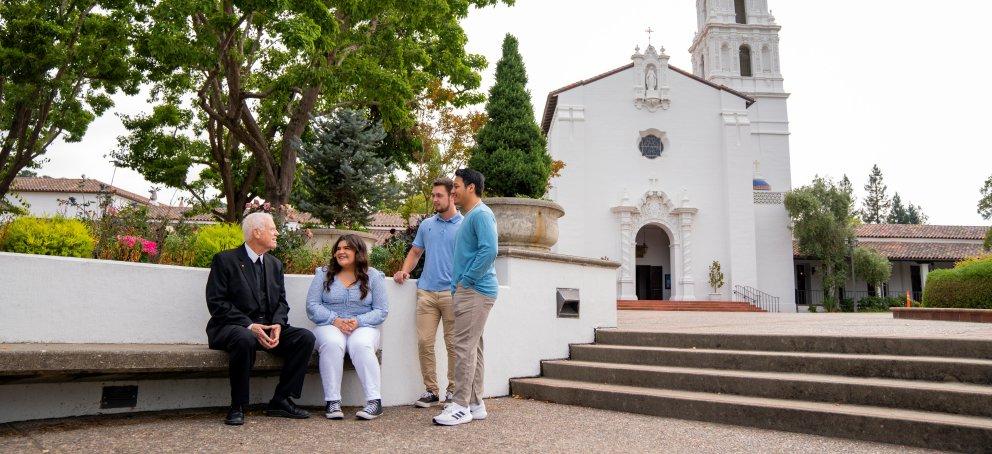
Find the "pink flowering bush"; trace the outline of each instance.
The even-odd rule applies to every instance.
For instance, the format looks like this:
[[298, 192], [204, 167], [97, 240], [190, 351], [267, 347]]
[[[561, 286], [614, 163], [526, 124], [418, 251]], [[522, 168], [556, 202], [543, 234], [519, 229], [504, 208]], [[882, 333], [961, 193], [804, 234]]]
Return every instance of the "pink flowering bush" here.
[[114, 259], [133, 262], [147, 262], [152, 258], [158, 255], [158, 243], [135, 235], [116, 235], [117, 243], [113, 249], [112, 255]]

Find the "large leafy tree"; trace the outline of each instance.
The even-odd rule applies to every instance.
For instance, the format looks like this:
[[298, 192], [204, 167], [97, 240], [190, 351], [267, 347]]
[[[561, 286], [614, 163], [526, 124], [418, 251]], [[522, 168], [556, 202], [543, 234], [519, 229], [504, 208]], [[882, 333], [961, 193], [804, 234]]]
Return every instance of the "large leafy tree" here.
[[314, 215], [328, 225], [345, 228], [366, 225], [377, 208], [399, 195], [399, 185], [394, 176], [395, 167], [388, 159], [376, 153], [386, 135], [380, 123], [370, 123], [363, 113], [352, 110], [342, 109], [325, 118], [318, 121], [312, 139], [306, 141], [300, 153], [302, 167], [294, 200], [299, 208]]
[[846, 191], [828, 179], [816, 177], [812, 183], [786, 193], [784, 202], [791, 219], [793, 234], [798, 244], [799, 252], [804, 256], [817, 258], [821, 261], [823, 270], [823, 286], [827, 293], [827, 298], [832, 300], [836, 298], [835, 290], [845, 282], [847, 273], [846, 259], [855, 240], [853, 225], [856, 221], [851, 212], [850, 198]]
[[874, 165], [870, 174], [868, 182], [864, 187], [865, 195], [860, 213], [862, 220], [868, 224], [877, 224], [885, 222], [891, 208], [892, 202], [887, 193], [887, 187], [884, 183], [882, 173], [877, 164]]
[[[162, 184], [187, 191], [199, 210], [209, 212], [218, 220], [237, 223], [241, 220], [246, 204], [262, 193], [257, 163], [229, 131], [217, 127], [216, 123], [190, 109], [184, 109], [175, 104], [166, 103], [154, 107], [149, 115], [122, 116], [123, 125], [131, 132], [119, 138], [120, 147], [111, 154], [116, 165], [136, 170], [150, 182]], [[206, 131], [205, 137], [196, 131]]]
[[985, 220], [992, 219], [992, 175], [984, 183], [984, 184], [980, 191], [981, 198], [978, 204], [978, 212]]
[[517, 39], [508, 33], [503, 42], [501, 58], [496, 67], [495, 83], [490, 92], [486, 107], [488, 121], [478, 132], [469, 165], [486, 176], [486, 188], [490, 195], [511, 197], [518, 196], [538, 198], [544, 195], [547, 190], [549, 177], [552, 172], [552, 160], [546, 149], [546, 141], [535, 120], [530, 94], [526, 88], [527, 76], [522, 57], [519, 52]]
[[892, 271], [892, 265], [886, 257], [875, 251], [866, 247], [856, 247], [853, 252], [853, 264], [855, 273], [863, 279], [868, 284], [876, 289], [876, 296], [881, 296], [882, 285], [890, 279]]
[[465, 165], [468, 160], [470, 148], [474, 145], [475, 135], [486, 122], [486, 114], [473, 110], [456, 109], [452, 104], [459, 94], [449, 87], [445, 87], [440, 81], [432, 82], [419, 99], [415, 110], [416, 124], [409, 132], [414, 139], [415, 146], [412, 152], [407, 181], [409, 196], [400, 211], [405, 220], [412, 214], [429, 214], [431, 207], [431, 193], [435, 179], [446, 176], [450, 177], [459, 168]]
[[465, 53], [466, 36], [458, 21], [467, 16], [469, 8], [509, 2], [513, 0], [353, 1], [342, 0], [258, 1], [210, 0], [161, 0], [142, 10], [140, 48], [155, 97], [162, 103], [176, 105], [190, 101], [203, 116], [206, 129], [244, 149], [252, 158], [264, 188], [264, 198], [278, 208], [288, 204], [297, 173], [297, 155], [312, 118], [325, 116], [342, 107], [367, 108], [388, 130], [413, 126], [411, 110], [417, 95], [433, 80], [442, 79], [468, 98], [480, 84], [479, 70], [486, 65], [483, 57]]
[[24, 169], [39, 166], [49, 146], [59, 138], [69, 142], [79, 142], [93, 120], [113, 106], [112, 95], [120, 91], [130, 94], [136, 94], [142, 77], [135, 64], [131, 38], [133, 9], [145, 5], [146, 1], [76, 1], [6, 0], [0, 3], [0, 202], [4, 199], [15, 177]]

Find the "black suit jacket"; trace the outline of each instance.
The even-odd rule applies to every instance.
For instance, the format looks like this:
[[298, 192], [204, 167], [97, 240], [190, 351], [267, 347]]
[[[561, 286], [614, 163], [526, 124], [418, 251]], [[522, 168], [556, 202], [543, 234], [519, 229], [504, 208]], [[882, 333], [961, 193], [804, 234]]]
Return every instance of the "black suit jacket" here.
[[283, 265], [277, 258], [269, 254], [264, 255], [265, 283], [267, 287], [268, 300], [264, 302], [256, 290], [255, 281], [255, 269], [243, 244], [237, 248], [217, 253], [213, 258], [206, 288], [206, 303], [211, 317], [206, 328], [209, 343], [213, 348], [219, 331], [224, 325], [237, 325], [246, 327], [252, 323], [288, 325], [289, 306], [286, 299]]

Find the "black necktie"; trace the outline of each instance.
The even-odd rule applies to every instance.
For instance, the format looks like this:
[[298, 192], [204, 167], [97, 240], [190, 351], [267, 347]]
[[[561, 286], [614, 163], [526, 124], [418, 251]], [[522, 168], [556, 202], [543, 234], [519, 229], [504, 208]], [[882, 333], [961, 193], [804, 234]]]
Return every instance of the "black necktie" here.
[[255, 276], [257, 291], [258, 289], [260, 296], [264, 289], [264, 268], [263, 263], [261, 257], [258, 257], [254, 263], [255, 271]]

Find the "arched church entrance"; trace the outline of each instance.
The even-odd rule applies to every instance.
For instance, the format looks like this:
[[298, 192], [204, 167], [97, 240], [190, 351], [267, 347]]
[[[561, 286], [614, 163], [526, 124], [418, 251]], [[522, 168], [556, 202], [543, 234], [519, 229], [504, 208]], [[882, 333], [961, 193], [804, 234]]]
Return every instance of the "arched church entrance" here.
[[657, 225], [648, 224], [641, 228], [635, 236], [635, 279], [636, 293], [638, 300], [667, 300], [672, 299], [673, 290], [672, 279], [671, 240], [666, 231]]

